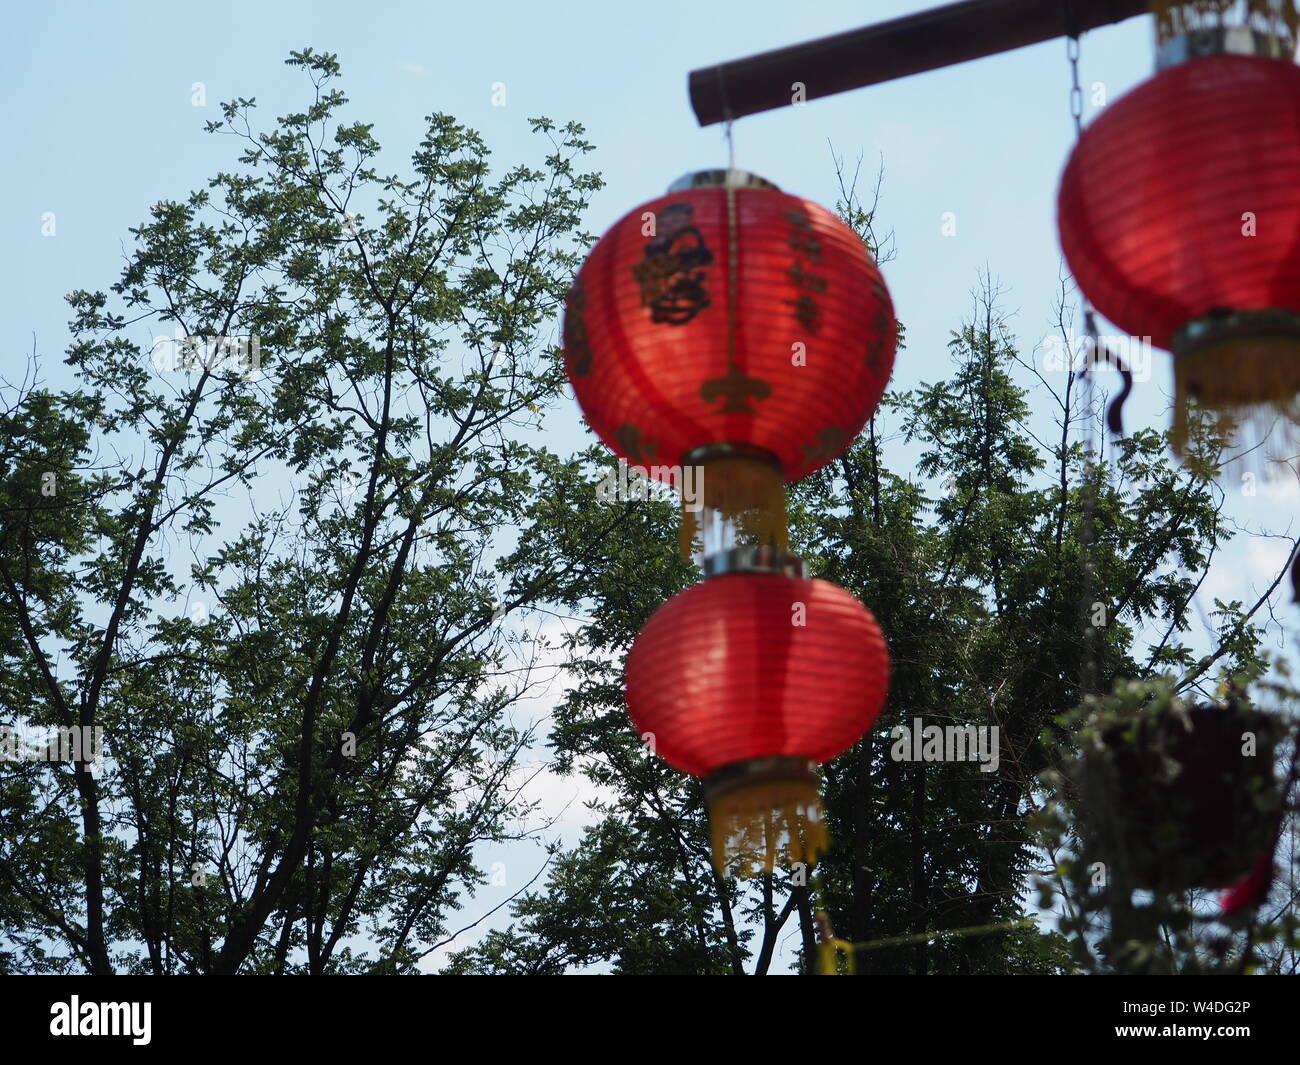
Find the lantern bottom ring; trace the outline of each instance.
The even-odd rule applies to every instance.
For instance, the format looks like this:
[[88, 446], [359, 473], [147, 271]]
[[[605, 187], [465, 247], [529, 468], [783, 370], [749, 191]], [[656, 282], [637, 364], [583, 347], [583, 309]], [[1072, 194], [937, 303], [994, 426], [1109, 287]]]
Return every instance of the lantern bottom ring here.
[[[1300, 411], [1296, 398], [1300, 393], [1300, 314], [1283, 308], [1212, 313], [1186, 324], [1175, 333], [1169, 345], [1174, 357], [1175, 388], [1174, 421], [1171, 439], [1175, 452], [1182, 454], [1190, 431], [1188, 401], [1221, 417], [1220, 425], [1240, 446], [1269, 441], [1273, 423], [1279, 415], [1290, 423]], [[1285, 428], [1278, 445], [1285, 450], [1290, 434]]]
[[1300, 314], [1284, 308], [1269, 308], [1261, 310], [1237, 310], [1209, 314], [1189, 322], [1176, 331], [1171, 339], [1171, 350], [1176, 360], [1192, 356], [1208, 348], [1245, 341], [1284, 342], [1300, 343]]
[[785, 756], [769, 756], [732, 763], [713, 772], [704, 778], [705, 798], [709, 802], [731, 791], [762, 783], [775, 782], [820, 783], [816, 762], [808, 758]]
[[767, 449], [745, 443], [721, 441], [698, 447], [686, 453], [680, 462], [684, 466], [701, 465], [715, 460], [743, 458], [766, 462], [781, 471], [782, 465], [777, 455]]

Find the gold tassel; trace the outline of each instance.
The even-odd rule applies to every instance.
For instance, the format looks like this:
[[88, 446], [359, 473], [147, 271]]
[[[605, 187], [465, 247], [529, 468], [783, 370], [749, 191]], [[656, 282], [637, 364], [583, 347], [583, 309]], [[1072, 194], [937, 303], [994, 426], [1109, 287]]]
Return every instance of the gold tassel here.
[[[1216, 415], [1219, 429], [1238, 444], [1252, 450], [1267, 439], [1271, 447], [1258, 449], [1263, 459], [1276, 450], [1279, 455], [1295, 441], [1295, 427], [1300, 424], [1300, 340], [1292, 336], [1262, 336], [1234, 337], [1176, 355], [1174, 362], [1175, 386], [1174, 417], [1170, 444], [1180, 459], [1185, 454], [1189, 437], [1191, 403]], [[1273, 434], [1274, 423], [1281, 420], [1280, 432]]]
[[694, 468], [694, 500], [687, 500], [683, 491], [680, 542], [682, 558], [689, 560], [698, 546], [702, 546], [702, 524], [718, 520], [735, 523], [737, 546], [765, 546], [788, 551], [788, 534], [785, 501], [785, 484], [783, 471], [776, 461], [756, 457], [729, 455], [705, 460]]
[[786, 780], [768, 780], [737, 786], [708, 799], [714, 865], [719, 874], [745, 878], [773, 871], [782, 856], [790, 867], [801, 862], [811, 867], [829, 846], [816, 779]]

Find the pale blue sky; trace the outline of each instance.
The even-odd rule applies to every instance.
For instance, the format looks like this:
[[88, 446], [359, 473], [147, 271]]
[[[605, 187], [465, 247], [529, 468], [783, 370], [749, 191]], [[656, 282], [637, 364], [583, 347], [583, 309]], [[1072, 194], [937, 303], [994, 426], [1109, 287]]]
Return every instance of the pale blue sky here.
[[[56, 3], [11, 9], [8, 55], [0, 73], [10, 163], [0, 178], [0, 230], [13, 267], [4, 298], [12, 303], [0, 326], [6, 362], [30, 348], [33, 329], [48, 359], [62, 350], [66, 315], [59, 296], [74, 287], [103, 287], [114, 275], [127, 231], [159, 197], [178, 198], [232, 158], [231, 142], [202, 133], [221, 100], [252, 95], [272, 115], [299, 103], [304, 78], [281, 65], [289, 50], [306, 46], [339, 52], [355, 116], [374, 122], [380, 143], [402, 156], [416, 143], [425, 113], [442, 109], [480, 129], [502, 162], [533, 154], [525, 118], [537, 114], [585, 123], [608, 184], [592, 205], [589, 228], [596, 232], [685, 172], [726, 162], [721, 127], [698, 128], [687, 103], [686, 74], [692, 68], [916, 10], [916, 0], [873, 3], [667, 2], [651, 8], [604, 3], [235, 3]], [[746, 119], [735, 125], [736, 163], [809, 198], [832, 204], [836, 195], [827, 140], [852, 158], [862, 151], [869, 179], [882, 152], [886, 170], [881, 213], [897, 234], [898, 255], [886, 275], [913, 345], [898, 369], [900, 385], [940, 374], [946, 333], [967, 306], [967, 293], [985, 262], [1008, 286], [1022, 336], [1044, 333], [1058, 264], [1053, 217], [1056, 179], [1072, 139], [1064, 42], [1056, 41], [1011, 54]], [[1084, 82], [1103, 81], [1112, 97], [1146, 74], [1150, 66], [1146, 19], [1091, 34], [1083, 54]], [[945, 211], [957, 214], [957, 237], [942, 237], [939, 229]], [[56, 212], [57, 238], [41, 237], [41, 215]], [[491, 106], [492, 83], [505, 83], [507, 107]], [[191, 106], [193, 83], [206, 86], [207, 108]]]
[[[49, 381], [59, 384], [68, 313], [61, 296], [74, 288], [106, 288], [116, 277], [128, 231], [158, 198], [178, 199], [234, 160], [235, 145], [201, 130], [223, 99], [255, 96], [268, 118], [300, 106], [306, 79], [281, 64], [290, 50], [306, 47], [339, 53], [353, 118], [371, 122], [390, 159], [381, 169], [397, 169], [422, 134], [424, 114], [442, 110], [481, 130], [501, 166], [537, 157], [526, 119], [537, 114], [584, 123], [597, 150], [591, 161], [608, 181], [593, 203], [586, 227], [595, 233], [687, 171], [726, 164], [721, 127], [698, 128], [688, 105], [688, 70], [922, 9], [919, 0], [883, 0], [877, 3], [667, 0], [654, 6], [608, 3], [279, 3], [232, 0], [219, 4], [63, 2], [23, 5], [6, 12], [8, 48], [0, 72], [0, 116], [9, 162], [0, 173], [0, 238], [9, 261], [0, 317], [0, 367], [10, 380], [17, 378], [35, 337]], [[828, 141], [852, 159], [862, 152], [867, 183], [883, 155], [882, 228], [895, 230], [897, 254], [884, 271], [910, 342], [895, 371], [899, 388], [946, 375], [948, 334], [970, 309], [970, 291], [986, 265], [1008, 291], [1003, 300], [1026, 350], [1048, 333], [1060, 262], [1054, 220], [1056, 182], [1073, 138], [1065, 41], [1056, 42], [743, 120], [734, 129], [737, 166], [758, 172], [787, 190], [832, 206], [836, 193]], [[1111, 101], [1150, 73], [1152, 41], [1148, 19], [1089, 33], [1082, 45], [1082, 81], [1088, 96], [1098, 81]], [[1206, 591], [1243, 597], [1281, 562], [1276, 542], [1242, 540]], [[1158, 352], [1150, 381], [1139, 385], [1127, 412], [1130, 424], [1163, 423], [1169, 359]], [[1232, 502], [1246, 524], [1287, 528], [1298, 496], [1290, 490]], [[558, 451], [582, 441], [571, 402], [547, 420]], [[43, 213], [55, 212], [58, 236], [42, 237]], [[956, 213], [957, 235], [941, 235], [944, 212]], [[495, 82], [505, 83], [506, 107], [491, 105]], [[208, 106], [192, 106], [195, 82], [203, 82]], [[501, 897], [487, 890], [474, 905], [486, 909]]]

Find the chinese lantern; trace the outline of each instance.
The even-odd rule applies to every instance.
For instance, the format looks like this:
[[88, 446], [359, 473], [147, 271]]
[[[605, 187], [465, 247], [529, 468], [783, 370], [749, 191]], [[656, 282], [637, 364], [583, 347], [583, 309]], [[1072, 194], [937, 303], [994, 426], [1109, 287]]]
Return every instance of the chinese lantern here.
[[[597, 243], [578, 273], [567, 300], [564, 323], [565, 368], [588, 423], [607, 446], [650, 477], [679, 487], [683, 467], [701, 468], [702, 505], [738, 522], [754, 543], [785, 548], [784, 487], [831, 461], [844, 450], [874, 412], [890, 376], [896, 344], [896, 324], [887, 288], [860, 237], [832, 214], [751, 174], [732, 170], [697, 173], [675, 184], [669, 193], [629, 212]], [[695, 513], [687, 507], [683, 525], [684, 554], [696, 533]]]
[[789, 554], [742, 548], [714, 561], [715, 575], [673, 597], [652, 616], [633, 645], [626, 664], [627, 703], [635, 727], [670, 765], [704, 779], [716, 869], [746, 876], [760, 868], [770, 871], [781, 849], [791, 862], [814, 862], [827, 845], [815, 767], [847, 749], [869, 729], [881, 710], [888, 685], [889, 658], [881, 632], [870, 612], [849, 593], [826, 581], [804, 578], [802, 563]]
[[[1294, 421], [1300, 410], [1300, 151], [1300, 71], [1292, 61], [1294, 4], [1270, 5], [1278, 36], [1243, 27], [1188, 30], [1213, 5], [1154, 3], [1163, 35], [1158, 75], [1107, 107], [1083, 134], [1065, 168], [1059, 192], [1058, 215], [1062, 251], [1083, 295], [1120, 330], [1173, 353], [1175, 377], [1174, 447], [1181, 452], [1186, 440], [1188, 401], [1226, 415], [1229, 426], [1275, 410]], [[1270, 6], [1265, 0], [1250, 0], [1253, 16]]]

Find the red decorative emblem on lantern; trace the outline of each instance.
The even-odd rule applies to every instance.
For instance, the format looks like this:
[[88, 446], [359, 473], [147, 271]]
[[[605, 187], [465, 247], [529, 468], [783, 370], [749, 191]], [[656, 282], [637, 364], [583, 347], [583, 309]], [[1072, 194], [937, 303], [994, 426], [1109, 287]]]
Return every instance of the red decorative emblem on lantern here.
[[[829, 428], [846, 447], [873, 413], [887, 383], [896, 345], [896, 326], [888, 293], [876, 265], [858, 236], [830, 212], [749, 175], [728, 171], [694, 175], [689, 185], [632, 210], [599, 241], [580, 270], [567, 303], [564, 332], [567, 369], [579, 404], [592, 428], [610, 448], [634, 464], [685, 465], [698, 450], [717, 444], [739, 445], [770, 457], [786, 482], [796, 480], [832, 460], [839, 451], [825, 446]], [[626, 446], [629, 439], [639, 441], [635, 453]]]

